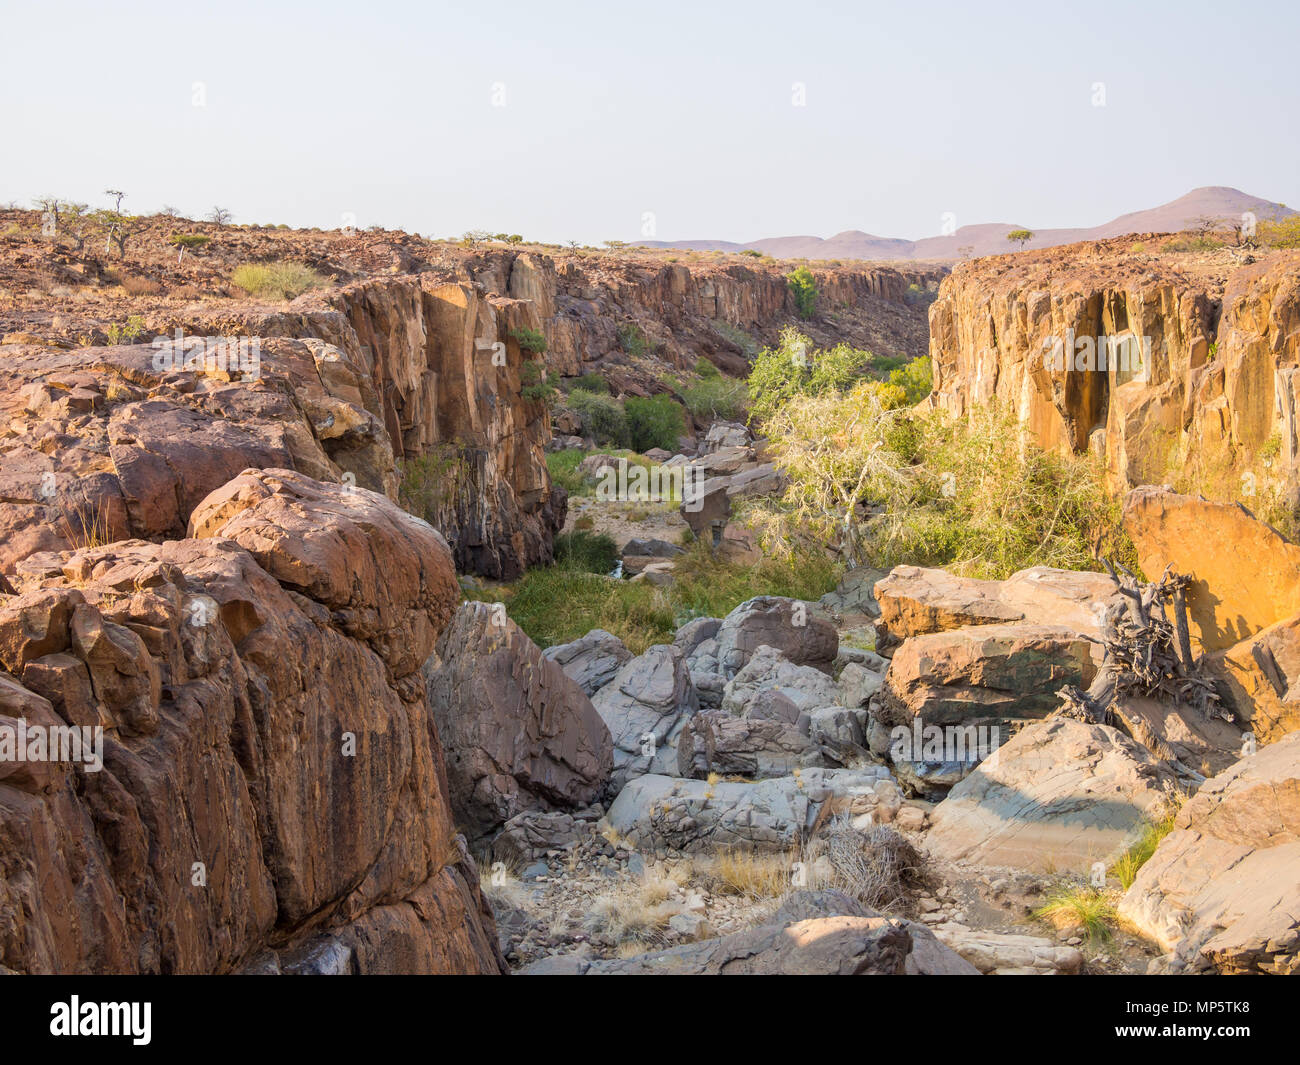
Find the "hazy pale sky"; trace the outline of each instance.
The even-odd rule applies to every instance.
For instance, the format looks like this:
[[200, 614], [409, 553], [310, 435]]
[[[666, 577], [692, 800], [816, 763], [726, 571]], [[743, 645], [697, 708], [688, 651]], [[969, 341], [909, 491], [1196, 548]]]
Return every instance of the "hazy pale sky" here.
[[350, 211], [362, 227], [378, 223], [440, 237], [479, 227], [542, 240], [733, 239], [857, 230], [910, 238], [936, 235], [947, 211], [961, 224], [1004, 221], [1040, 228], [1098, 224], [1122, 213], [1163, 203], [1201, 185], [1226, 185], [1293, 206], [1300, 202], [1300, 75], [1295, 58], [1300, 12], [1296, 1], [1019, 3], [655, 2], [336, 2], [10, 2], [2, 14], [6, 51], [0, 70], [0, 202], [53, 194], [103, 205], [107, 187], [126, 190], [124, 208], [145, 214], [167, 203], [196, 218], [220, 204], [238, 221], [336, 227]]

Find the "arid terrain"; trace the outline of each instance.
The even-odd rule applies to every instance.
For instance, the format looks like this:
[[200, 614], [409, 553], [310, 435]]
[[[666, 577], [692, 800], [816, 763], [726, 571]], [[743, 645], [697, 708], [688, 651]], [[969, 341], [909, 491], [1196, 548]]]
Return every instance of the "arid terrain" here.
[[[537, 245], [474, 234], [452, 242], [392, 231], [297, 230], [146, 216], [113, 231], [35, 211], [0, 210], [0, 973], [696, 973], [1059, 974], [1300, 973], [1300, 250], [1193, 233], [1136, 233], [948, 264], [791, 262], [750, 254]], [[1139, 362], [1106, 365], [1074, 342], [1132, 335]], [[31, 730], [77, 738], [77, 757], [32, 754]]]

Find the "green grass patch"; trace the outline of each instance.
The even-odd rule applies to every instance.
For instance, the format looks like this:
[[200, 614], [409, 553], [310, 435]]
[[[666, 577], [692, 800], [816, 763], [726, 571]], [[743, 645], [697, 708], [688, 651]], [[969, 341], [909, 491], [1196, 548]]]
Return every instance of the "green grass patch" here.
[[821, 556], [798, 556], [783, 562], [768, 559], [752, 567], [720, 563], [708, 548], [698, 544], [676, 559], [674, 584], [666, 587], [605, 577], [566, 564], [535, 568], [513, 584], [479, 592], [475, 597], [506, 603], [509, 616], [542, 648], [577, 639], [596, 627], [611, 631], [638, 655], [653, 644], [670, 642], [678, 627], [697, 616], [724, 616], [745, 600], [767, 594], [815, 600], [834, 588], [841, 573], [834, 563]]
[[250, 295], [260, 298], [292, 299], [312, 288], [328, 283], [323, 276], [311, 268], [299, 263], [280, 261], [270, 263], [244, 264], [236, 268], [231, 275], [231, 281]]

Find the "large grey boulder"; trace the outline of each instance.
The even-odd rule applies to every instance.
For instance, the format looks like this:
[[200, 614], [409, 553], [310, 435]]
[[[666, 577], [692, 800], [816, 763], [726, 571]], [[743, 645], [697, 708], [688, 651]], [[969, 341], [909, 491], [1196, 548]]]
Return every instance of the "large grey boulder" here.
[[[835, 705], [841, 703], [839, 687], [827, 674], [813, 667], [796, 665], [775, 647], [763, 646], [758, 648], [743, 667], [725, 685], [721, 706], [728, 713], [743, 717], [777, 717], [795, 721], [800, 713], [820, 706]], [[782, 712], [771, 709], [779, 703], [788, 708]]]
[[615, 677], [620, 669], [635, 656], [618, 638], [605, 630], [595, 629], [575, 641], [550, 647], [543, 652], [544, 656], [560, 665], [564, 672], [576, 682], [588, 696], [592, 696]]
[[760, 596], [743, 603], [725, 617], [718, 633], [719, 663], [724, 675], [731, 677], [744, 667], [760, 646], [776, 647], [792, 664], [811, 666], [829, 674], [838, 649], [838, 635], [832, 623], [815, 614], [816, 605], [793, 599], [773, 596]]
[[1300, 733], [1293, 733], [1246, 756], [1225, 772], [1206, 782], [1178, 813], [1173, 828], [1142, 867], [1118, 908], [1121, 916], [1172, 954], [1173, 971], [1300, 974]]
[[641, 774], [673, 772], [676, 765], [675, 741], [687, 719], [699, 710], [699, 701], [682, 651], [673, 645], [656, 645], [624, 665], [613, 679], [595, 695], [592, 703], [613, 738], [613, 772], [610, 778], [612, 786], [616, 791]]
[[450, 803], [458, 825], [474, 840], [490, 836], [510, 818], [526, 810], [568, 809], [588, 805], [601, 793], [614, 765], [610, 732], [584, 692], [494, 604], [467, 601], [459, 607], [422, 669], [428, 706], [445, 751]]
[[745, 720], [718, 710], [707, 710], [690, 719], [677, 741], [677, 776], [704, 779], [712, 772], [727, 776], [739, 775], [756, 779], [787, 776], [794, 770], [825, 764], [820, 747], [796, 724], [778, 720]]
[[936, 857], [986, 867], [1013, 867], [1033, 871], [1089, 874], [1095, 863], [1111, 864], [1140, 837], [1145, 823], [1159, 816], [1169, 796], [1163, 784], [1172, 777], [1148, 751], [1114, 728], [1059, 717], [1026, 726], [955, 787], [934, 810], [925, 848]]
[[749, 782], [688, 780], [655, 774], [638, 777], [622, 790], [606, 815], [608, 824], [633, 846], [642, 850], [699, 851], [734, 845], [769, 850], [786, 850], [811, 828], [823, 803], [833, 798], [849, 801], [857, 795], [874, 795], [877, 782], [893, 780], [886, 768], [874, 766], [861, 769], [807, 769], [786, 777]]

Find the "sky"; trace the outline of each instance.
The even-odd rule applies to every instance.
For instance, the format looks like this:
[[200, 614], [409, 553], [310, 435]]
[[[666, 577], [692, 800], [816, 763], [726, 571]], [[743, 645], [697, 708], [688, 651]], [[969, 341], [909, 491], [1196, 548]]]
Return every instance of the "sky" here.
[[735, 240], [856, 230], [911, 239], [936, 235], [944, 224], [1015, 223], [1037, 228], [1088, 226], [1174, 199], [1197, 186], [1224, 185], [1290, 205], [1300, 204], [1300, 78], [1300, 5], [1293, 1], [1074, 3], [660, 2], [332, 2], [5, 2], [0, 22], [8, 46], [0, 70], [0, 204], [50, 195], [106, 206], [105, 189], [125, 190], [125, 210], [146, 214], [167, 205], [198, 218], [221, 205], [239, 222], [332, 228], [352, 222], [445, 237], [480, 228], [549, 242], [705, 238]]

